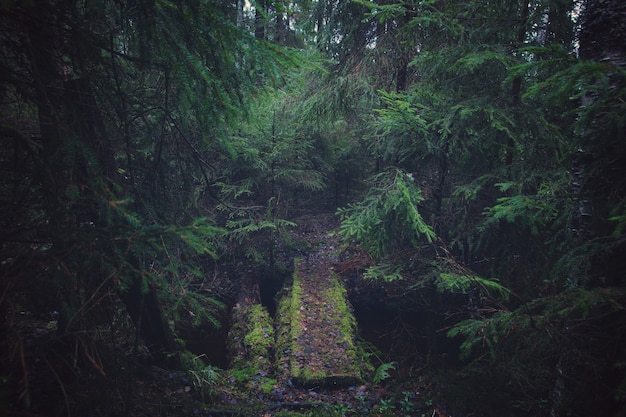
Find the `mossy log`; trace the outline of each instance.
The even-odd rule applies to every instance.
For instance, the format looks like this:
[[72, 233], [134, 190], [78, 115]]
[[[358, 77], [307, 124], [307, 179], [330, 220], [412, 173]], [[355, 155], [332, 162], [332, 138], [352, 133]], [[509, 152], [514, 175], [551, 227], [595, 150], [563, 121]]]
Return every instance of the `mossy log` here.
[[335, 276], [331, 270], [320, 271], [310, 265], [305, 261], [297, 261], [291, 287], [281, 299], [278, 312], [277, 345], [277, 369], [283, 372], [285, 377], [297, 385], [308, 387], [313, 386], [327, 386], [350, 385], [361, 383], [365, 377], [364, 372], [371, 368], [365, 359], [357, 341], [357, 325], [343, 285]]
[[277, 381], [271, 377], [273, 373], [273, 363], [275, 343], [274, 325], [272, 318], [265, 307], [259, 304], [238, 304], [233, 310], [233, 324], [229, 332], [228, 347], [231, 360], [228, 372], [232, 383], [248, 389], [267, 392], [272, 389]]

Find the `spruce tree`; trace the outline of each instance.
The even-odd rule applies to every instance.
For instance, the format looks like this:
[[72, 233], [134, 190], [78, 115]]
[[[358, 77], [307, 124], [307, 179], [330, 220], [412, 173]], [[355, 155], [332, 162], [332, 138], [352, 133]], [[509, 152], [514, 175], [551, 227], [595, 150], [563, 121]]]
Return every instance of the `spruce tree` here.
[[[11, 390], [21, 402], [14, 407], [46, 407], [36, 385], [45, 381], [31, 381], [26, 377], [41, 358], [19, 361], [27, 355], [18, 323], [20, 311], [38, 317], [59, 314], [52, 343], [41, 347], [42, 355], [58, 354], [62, 364], [76, 364], [76, 368], [54, 368], [50, 371], [73, 378], [116, 373], [115, 347], [134, 338], [129, 364], [146, 352], [160, 365], [180, 366], [177, 356], [182, 347], [173, 332], [185, 324], [219, 325], [219, 315], [229, 290], [226, 278], [207, 287], [204, 275], [221, 255], [224, 230], [216, 224], [211, 190], [217, 153], [230, 152], [224, 132], [229, 123], [245, 112], [244, 97], [268, 80], [278, 80], [282, 69], [295, 63], [295, 56], [257, 39], [238, 22], [237, 3], [202, 1], [169, 2], [141, 0], [130, 2], [86, 2], [56, 1], [3, 3], [0, 10], [2, 94], [1, 158], [4, 172], [0, 180], [2, 216], [0, 283], [3, 295], [0, 300], [7, 337], [2, 339], [3, 361], [13, 373]], [[64, 389], [69, 380], [60, 377], [57, 381], [65, 399], [55, 412], [69, 412], [74, 401]], [[114, 404], [120, 414], [132, 412], [132, 390], [127, 390], [121, 404]], [[122, 324], [132, 320], [135, 334]]]

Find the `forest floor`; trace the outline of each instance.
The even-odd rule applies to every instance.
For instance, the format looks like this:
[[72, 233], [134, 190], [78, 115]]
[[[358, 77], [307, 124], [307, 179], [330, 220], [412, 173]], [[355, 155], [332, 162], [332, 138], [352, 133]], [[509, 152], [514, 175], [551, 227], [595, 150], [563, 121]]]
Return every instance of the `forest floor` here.
[[[448, 417], [444, 407], [439, 401], [439, 389], [431, 375], [404, 372], [400, 357], [384, 363], [383, 356], [371, 343], [361, 340], [365, 354], [360, 375], [349, 374], [355, 378], [344, 379], [337, 383], [315, 382], [303, 385], [294, 382], [290, 374], [280, 370], [281, 360], [273, 360], [273, 369], [237, 374], [202, 363], [202, 354], [197, 357], [203, 365], [191, 371], [170, 370], [154, 364], [149, 357], [130, 353], [126, 346], [119, 345], [110, 349], [103, 344], [93, 362], [102, 369], [99, 373], [72, 374], [67, 378], [49, 369], [54, 356], [48, 355], [32, 373], [42, 378], [40, 384], [29, 387], [34, 398], [40, 388], [43, 392], [28, 414], [32, 416], [52, 415], [49, 410], [74, 410], [62, 415], [101, 416], [119, 415], [134, 416], [265, 416], [407, 416]], [[352, 348], [351, 344], [342, 342], [336, 327], [340, 320], [323, 314], [330, 309], [318, 289], [331, 287], [334, 280], [345, 286], [349, 278], [346, 272], [365, 267], [369, 260], [358, 248], [346, 248], [337, 232], [337, 219], [329, 215], [308, 218], [292, 231], [292, 239], [306, 242], [307, 249], [295, 266], [302, 272], [302, 307], [314, 311], [299, 324], [311, 330], [303, 337], [302, 352], [294, 360], [330, 376], [349, 361], [346, 349]], [[52, 334], [49, 320], [30, 323], [34, 333], [41, 327], [42, 339]], [[315, 353], [324, 351], [324, 355], [324, 359]], [[9, 415], [21, 416], [26, 414], [17, 412]], [[372, 362], [374, 367], [367, 367], [366, 362]]]
[[[276, 379], [271, 389], [251, 389], [246, 392], [222, 386], [219, 403], [230, 410], [243, 410], [247, 407], [252, 414], [262, 416], [411, 416], [446, 417], [445, 408], [435, 403], [435, 385], [424, 377], [400, 375], [391, 363], [375, 363], [379, 353], [373, 345], [360, 340], [370, 358], [358, 358], [350, 357], [353, 353], [345, 351], [354, 347], [342, 340], [346, 337], [340, 328], [340, 319], [335, 316], [337, 307], [328, 305], [328, 298], [321, 295], [337, 282], [344, 288], [342, 273], [353, 269], [357, 266], [364, 267], [370, 260], [361, 251], [346, 247], [337, 233], [337, 219], [328, 215], [307, 218], [291, 233], [294, 240], [305, 241], [309, 249], [306, 255], [294, 263], [302, 291], [298, 305], [303, 312], [298, 326], [305, 330], [299, 337], [300, 345], [277, 361]], [[305, 381], [304, 385], [293, 380], [293, 372], [284, 371], [295, 363], [298, 368], [308, 367], [310, 372], [328, 376], [319, 379], [318, 384]], [[356, 365], [361, 373], [352, 371], [349, 361], [362, 360]], [[202, 415], [220, 415], [216, 409]], [[377, 371], [368, 363], [370, 359], [378, 367], [382, 365]], [[373, 383], [376, 371], [379, 379]], [[358, 333], [358, 326], [352, 330]]]
[[[233, 370], [218, 370], [209, 384], [203, 384], [201, 373], [170, 372], [154, 367], [133, 382], [136, 405], [128, 415], [139, 416], [153, 415], [214, 417], [221, 416], [298, 417], [333, 416], [369, 416], [448, 417], [445, 406], [439, 402], [439, 389], [431, 375], [409, 374], [402, 369], [390, 362], [382, 363], [381, 357], [385, 357], [372, 344], [360, 339], [374, 368], [362, 363], [363, 378], [343, 379], [335, 385], [332, 378], [304, 385], [295, 382], [288, 370], [288, 356], [280, 357], [280, 352], [273, 352], [276, 356], [271, 369], [263, 368], [247, 374], [248, 368]], [[307, 314], [299, 324], [309, 330], [303, 338], [302, 352], [291, 359], [324, 375], [332, 375], [347, 357], [345, 350], [349, 344], [335, 342], [339, 336], [333, 317], [329, 320], [324, 298], [320, 296], [320, 289], [331, 287], [335, 276], [343, 286], [347, 284], [346, 271], [364, 267], [370, 260], [357, 248], [346, 248], [337, 232], [337, 219], [329, 215], [298, 220], [299, 226], [293, 230], [291, 238], [304, 243], [307, 249], [295, 263], [296, 270], [301, 272], [302, 293], [300, 303], [303, 309], [313, 310], [314, 314]], [[375, 367], [386, 366], [375, 382]], [[335, 358], [335, 363], [322, 358], [317, 352], [324, 352], [323, 357]], [[279, 321], [280, 311], [274, 321]]]

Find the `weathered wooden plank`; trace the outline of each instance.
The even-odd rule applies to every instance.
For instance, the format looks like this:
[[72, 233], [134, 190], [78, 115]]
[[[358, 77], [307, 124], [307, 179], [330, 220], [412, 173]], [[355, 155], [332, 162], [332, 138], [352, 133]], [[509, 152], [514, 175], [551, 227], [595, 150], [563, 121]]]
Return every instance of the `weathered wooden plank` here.
[[357, 325], [344, 286], [335, 276], [332, 271], [312, 267], [307, 260], [298, 260], [296, 264], [290, 291], [281, 299], [278, 313], [277, 350], [277, 369], [282, 370], [286, 377], [301, 386], [317, 386], [350, 385], [362, 382], [364, 376], [362, 372], [368, 368], [357, 342]]

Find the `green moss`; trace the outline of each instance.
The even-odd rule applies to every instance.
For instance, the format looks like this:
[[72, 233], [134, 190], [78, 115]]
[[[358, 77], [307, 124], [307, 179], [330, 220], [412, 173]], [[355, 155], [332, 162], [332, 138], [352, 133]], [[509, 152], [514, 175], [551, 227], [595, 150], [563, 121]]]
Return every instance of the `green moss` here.
[[290, 312], [291, 334], [290, 333], [291, 340], [296, 340], [300, 336], [302, 332], [302, 328], [301, 324], [302, 320], [302, 315], [300, 311], [300, 307], [302, 304], [302, 296], [303, 292], [299, 276], [297, 275], [298, 271], [297, 268], [295, 273], [294, 271], [294, 276], [291, 295], [291, 303], [289, 311]]
[[300, 367], [299, 363], [293, 371], [293, 376], [297, 383], [305, 385], [315, 384], [319, 383], [329, 376], [327, 372], [321, 369], [314, 371], [307, 367]]
[[300, 345], [297, 341], [302, 334], [303, 329], [302, 322], [302, 314], [300, 308], [302, 304], [303, 291], [299, 275], [299, 270], [296, 266], [293, 276], [293, 280], [290, 299], [290, 303], [288, 311], [289, 317], [289, 347], [291, 352], [289, 364], [292, 377], [296, 380], [322, 379], [325, 375], [304, 375], [304, 373], [310, 372], [310, 370], [301, 368], [298, 359], [304, 353], [299, 351]]
[[246, 367], [248, 368], [238, 369], [234, 369], [230, 370], [230, 374], [234, 377], [237, 382], [245, 382], [249, 381], [252, 377], [258, 374], [258, 369], [253, 367]]
[[[291, 313], [291, 309], [292, 305], [291, 300], [291, 293], [288, 292], [280, 299], [277, 310], [277, 322], [276, 345], [276, 349], [277, 353], [285, 352], [289, 347], [291, 339], [290, 340], [291, 331], [290, 327]], [[277, 360], [281, 358], [278, 356]]]
[[233, 314], [233, 319], [234, 323], [231, 328], [229, 335], [229, 347], [233, 360], [230, 367], [238, 368], [247, 367], [249, 361], [255, 361], [262, 357], [269, 363], [275, 341], [275, 336], [273, 320], [266, 309], [261, 305], [245, 305], [239, 307]]
[[301, 321], [301, 314], [299, 310], [302, 300], [302, 289], [297, 269], [293, 273], [291, 287], [286, 290], [285, 294], [280, 300], [277, 311], [278, 327], [279, 331], [276, 337], [277, 351], [282, 352], [288, 349], [292, 349], [295, 341], [302, 334]]
[[259, 381], [258, 388], [259, 390], [266, 394], [268, 394], [273, 390], [277, 383], [277, 380], [273, 378], [263, 378]]
[[[346, 344], [345, 350], [351, 360], [350, 362], [356, 365], [359, 361], [357, 350], [355, 343], [355, 336], [357, 332], [357, 324], [350, 306], [347, 301], [347, 292], [343, 284], [334, 277], [332, 281], [332, 286], [326, 291], [325, 296], [329, 303], [335, 306], [335, 315], [338, 319], [340, 329], [340, 333], [344, 338], [340, 341]], [[358, 375], [361, 371], [355, 369]]]
[[249, 356], [253, 359], [257, 357], [262, 357], [269, 358], [271, 349], [275, 343], [273, 322], [267, 310], [261, 305], [253, 305], [249, 310], [247, 314], [247, 320], [250, 325], [250, 329], [244, 337], [244, 343], [249, 352]]
[[[277, 347], [278, 351], [283, 353], [282, 362], [278, 364], [278, 369], [285, 369], [285, 364], [288, 364], [289, 377], [293, 379], [294, 383], [307, 386], [316, 385], [340, 385], [357, 383], [363, 380], [365, 376], [365, 371], [372, 369], [363, 351], [356, 341], [357, 325], [350, 305], [347, 299], [347, 291], [339, 280], [333, 277], [328, 288], [322, 293], [323, 305], [333, 307], [328, 309], [325, 318], [341, 336], [337, 343], [341, 345], [341, 354], [347, 355], [347, 359], [344, 364], [339, 364], [334, 370], [326, 367], [310, 367], [302, 359], [306, 354], [306, 346], [302, 344], [300, 339], [303, 334], [303, 313], [302, 308], [304, 300], [303, 289], [297, 260], [291, 287], [280, 301], [278, 311], [278, 322]], [[328, 349], [328, 359], [321, 358], [322, 363], [331, 362], [336, 362], [337, 349]], [[322, 351], [315, 354], [323, 354]]]
[[241, 396], [249, 396], [250, 392], [258, 392], [269, 393], [276, 384], [276, 380], [268, 377], [273, 372], [272, 361], [275, 342], [275, 335], [273, 320], [266, 309], [261, 305], [242, 305], [237, 307], [233, 314], [234, 323], [229, 334], [230, 351], [233, 357], [228, 373], [230, 381], [236, 391], [241, 391]]

